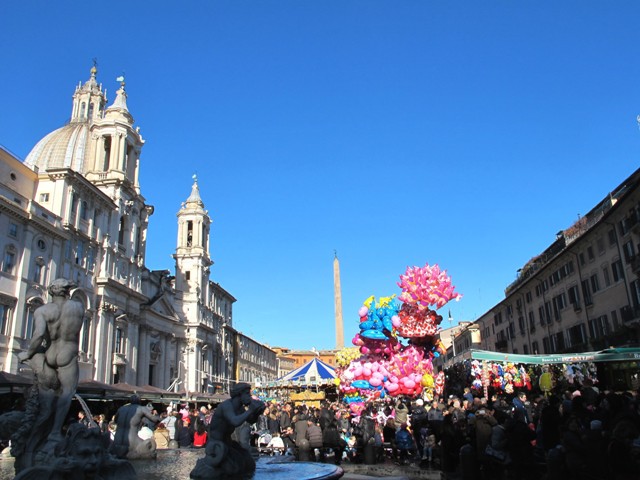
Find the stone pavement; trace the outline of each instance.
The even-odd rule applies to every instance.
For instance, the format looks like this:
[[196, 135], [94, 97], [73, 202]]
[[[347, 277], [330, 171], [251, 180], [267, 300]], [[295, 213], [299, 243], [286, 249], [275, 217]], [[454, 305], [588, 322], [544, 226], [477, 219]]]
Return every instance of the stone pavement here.
[[342, 462], [341, 466], [345, 473], [341, 480], [371, 480], [379, 478], [384, 478], [387, 480], [441, 480], [442, 476], [440, 470], [426, 466], [421, 468], [418, 464], [398, 465], [388, 460], [384, 463], [370, 465], [351, 463], [347, 461]]

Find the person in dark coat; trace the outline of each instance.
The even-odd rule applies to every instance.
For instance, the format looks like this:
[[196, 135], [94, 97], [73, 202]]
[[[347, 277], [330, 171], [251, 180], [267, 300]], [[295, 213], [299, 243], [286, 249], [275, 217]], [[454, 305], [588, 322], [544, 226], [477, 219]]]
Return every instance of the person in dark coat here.
[[309, 442], [310, 448], [323, 448], [323, 435], [319, 425], [313, 422], [310, 418], [307, 422], [308, 426], [306, 431], [305, 436]]
[[399, 430], [395, 433], [396, 446], [398, 450], [399, 454], [399, 463], [405, 465], [409, 463], [408, 458], [409, 454], [414, 448], [413, 438], [410, 432], [408, 431], [406, 423], [402, 423]]
[[337, 423], [335, 420], [331, 420], [326, 426], [323, 432], [323, 445], [325, 449], [330, 448], [334, 451], [335, 464], [340, 465], [343, 455], [343, 453], [347, 445], [340, 435], [337, 427]]
[[514, 471], [515, 478], [524, 479], [532, 478], [533, 454], [533, 447], [531, 443], [536, 437], [535, 431], [531, 429], [525, 419], [527, 414], [520, 409], [515, 409], [513, 413], [513, 418], [508, 421], [505, 426], [506, 435], [508, 442], [507, 448], [512, 461], [512, 467]]
[[294, 426], [294, 440], [297, 446], [301, 446], [300, 445], [306, 438], [306, 433], [308, 426], [308, 417], [305, 412], [301, 412], [296, 416], [296, 420]]
[[179, 419], [176, 423], [176, 435], [175, 440], [177, 441], [180, 448], [187, 448], [192, 446], [193, 441], [193, 437], [191, 431], [189, 427], [189, 421], [186, 419], [183, 420]]
[[291, 404], [285, 403], [282, 408], [279, 420], [280, 422], [280, 428], [282, 432], [283, 432], [292, 425], [291, 416]]

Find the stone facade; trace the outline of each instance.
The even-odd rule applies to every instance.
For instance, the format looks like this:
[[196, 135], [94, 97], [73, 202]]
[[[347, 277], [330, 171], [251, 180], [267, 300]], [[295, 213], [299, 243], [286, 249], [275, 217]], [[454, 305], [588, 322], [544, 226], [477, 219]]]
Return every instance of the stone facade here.
[[[597, 351], [611, 347], [638, 346], [640, 341], [640, 170], [637, 170], [612, 191], [588, 213], [567, 229], [559, 232], [556, 239], [544, 252], [535, 256], [518, 271], [518, 279], [505, 289], [505, 298], [456, 335], [456, 356], [463, 354], [462, 345], [485, 350], [523, 354], [540, 354]], [[481, 341], [465, 341], [471, 334], [471, 327], [481, 333]]]
[[[139, 184], [142, 148], [145, 142], [127, 107], [125, 85], [122, 81], [112, 105], [107, 106], [106, 92], [97, 81], [97, 70], [94, 66], [87, 82], [76, 87], [73, 97], [71, 121], [40, 140], [23, 163], [6, 149], [0, 148], [0, 246], [2, 253], [0, 268], [0, 369], [16, 374], [24, 366], [17, 363], [16, 354], [25, 348], [33, 328], [33, 310], [47, 301], [47, 285], [60, 276], [71, 279], [79, 286], [72, 295], [82, 301], [89, 311], [80, 338], [81, 378], [108, 383], [122, 382], [197, 392], [228, 391], [229, 385], [237, 381], [239, 336], [243, 336], [233, 326], [233, 296], [210, 278], [210, 218], [202, 200], [195, 176], [191, 193], [178, 212], [178, 234], [173, 275], [169, 270], [151, 271], [145, 265], [148, 223], [155, 209], [146, 203]], [[263, 355], [270, 371], [276, 369], [275, 355]]]

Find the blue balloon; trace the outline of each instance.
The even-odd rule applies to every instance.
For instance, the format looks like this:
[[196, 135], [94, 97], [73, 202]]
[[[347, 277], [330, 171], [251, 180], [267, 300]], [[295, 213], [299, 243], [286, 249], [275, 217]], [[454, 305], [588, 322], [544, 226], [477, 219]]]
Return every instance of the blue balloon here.
[[364, 389], [370, 389], [371, 387], [370, 383], [368, 381], [364, 380], [356, 380], [351, 383], [351, 386], [355, 388]]

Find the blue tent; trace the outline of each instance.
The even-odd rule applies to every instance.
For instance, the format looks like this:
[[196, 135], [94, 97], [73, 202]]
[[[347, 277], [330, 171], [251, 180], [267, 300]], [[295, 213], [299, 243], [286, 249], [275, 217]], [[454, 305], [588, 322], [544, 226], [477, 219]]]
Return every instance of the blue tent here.
[[313, 360], [276, 380], [277, 386], [290, 385], [323, 385], [328, 383], [332, 383], [336, 376], [334, 368], [315, 357]]

